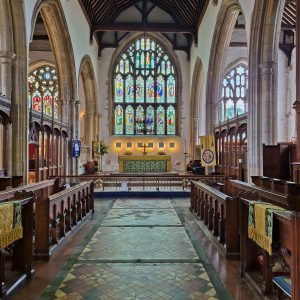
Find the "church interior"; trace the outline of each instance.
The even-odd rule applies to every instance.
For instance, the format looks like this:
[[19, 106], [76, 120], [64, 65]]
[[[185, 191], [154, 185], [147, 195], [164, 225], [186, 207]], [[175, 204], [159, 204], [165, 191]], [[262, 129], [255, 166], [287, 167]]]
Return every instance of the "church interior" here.
[[197, 299], [201, 300], [300, 299], [300, 201], [300, 145], [300, 0], [0, 0], [0, 299], [148, 299]]

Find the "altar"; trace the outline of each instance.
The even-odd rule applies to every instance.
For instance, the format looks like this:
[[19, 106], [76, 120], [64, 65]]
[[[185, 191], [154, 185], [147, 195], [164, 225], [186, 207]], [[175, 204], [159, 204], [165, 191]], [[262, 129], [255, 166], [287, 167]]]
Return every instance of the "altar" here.
[[171, 156], [163, 155], [124, 155], [118, 157], [119, 171], [121, 173], [155, 173], [170, 172], [172, 171]]

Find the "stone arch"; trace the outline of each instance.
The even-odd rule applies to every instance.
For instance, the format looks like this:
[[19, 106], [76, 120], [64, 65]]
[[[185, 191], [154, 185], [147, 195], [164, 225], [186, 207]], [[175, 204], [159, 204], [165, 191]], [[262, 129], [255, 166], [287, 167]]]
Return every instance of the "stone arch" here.
[[[78, 85], [78, 89], [83, 89], [85, 99], [80, 99], [81, 106], [79, 120], [78, 124], [78, 128], [84, 132], [80, 132], [80, 136], [83, 143], [85, 145], [86, 153], [82, 153], [82, 158], [84, 162], [92, 159], [92, 153], [91, 149], [92, 145], [92, 141], [96, 140], [99, 133], [99, 124], [100, 120], [98, 99], [97, 86], [93, 65], [90, 56], [86, 55], [82, 59], [79, 70]], [[79, 90], [78, 94], [81, 92]]]
[[[177, 105], [178, 125], [178, 136], [181, 136], [182, 130], [182, 120], [180, 123], [183, 108], [182, 95], [182, 77], [181, 68], [180, 64], [179, 59], [173, 48], [172, 44], [168, 41], [169, 40], [160, 33], [148, 32], [147, 34], [158, 42], [165, 49], [173, 63], [176, 69], [177, 75], [177, 84], [176, 89], [178, 97], [177, 99], [178, 107]], [[110, 66], [108, 73], [109, 82], [108, 87], [109, 102], [107, 106], [108, 108], [108, 123], [109, 133], [111, 136], [113, 131], [112, 116], [113, 90], [113, 69], [119, 57], [124, 50], [136, 39], [141, 36], [141, 33], [135, 32], [137, 33], [132, 33], [125, 36], [120, 45], [115, 51], [112, 56]]]
[[[83, 80], [85, 95], [86, 95], [87, 111], [88, 114], [97, 114], [99, 105], [97, 99], [97, 87], [94, 70], [90, 56], [86, 55], [87, 56], [84, 56], [81, 62], [79, 70], [79, 77], [82, 76]], [[79, 82], [78, 85], [79, 87]]]
[[237, 18], [239, 14], [242, 10], [237, 0], [224, 0], [221, 6], [217, 19], [218, 21], [214, 32], [211, 50], [209, 65], [208, 77], [207, 84], [207, 101], [206, 105], [207, 115], [206, 126], [207, 132], [212, 132], [214, 123], [218, 109], [217, 108], [218, 104], [218, 100], [221, 94], [221, 87], [220, 83], [224, 75], [223, 68], [225, 64], [226, 55], [228, 50], [231, 38]]
[[[32, 40], [36, 19], [39, 12], [40, 12], [44, 21], [52, 47], [59, 79], [60, 93], [60, 100], [67, 101], [75, 100], [77, 96], [77, 92], [76, 73], [73, 49], [69, 32], [61, 4], [58, 0], [47, 0], [45, 1], [39, 0], [34, 9], [31, 25], [32, 25], [31, 32], [31, 38]], [[68, 117], [67, 114], [63, 117]]]
[[[204, 74], [203, 67], [201, 59], [197, 57], [194, 68], [191, 88], [190, 109], [190, 149], [189, 153], [192, 153], [192, 158], [195, 159], [195, 153], [199, 132], [199, 127], [201, 115], [200, 107], [201, 107], [201, 101], [203, 96], [204, 90]], [[205, 110], [205, 108], [201, 108], [203, 109]]]
[[[52, 47], [52, 51], [54, 55], [55, 63], [58, 76], [59, 88], [59, 118], [63, 121], [69, 120], [68, 125], [68, 135], [69, 139], [76, 138], [76, 117], [78, 113], [77, 88], [75, 62], [73, 49], [67, 23], [64, 14], [63, 9], [59, 0], [38, 0], [34, 9], [31, 24], [31, 38], [32, 40], [35, 25], [38, 14], [41, 13], [48, 35]], [[74, 160], [69, 152], [67, 163], [66, 161], [66, 170], [67, 174], [75, 174], [77, 167], [75, 158]]]
[[239, 58], [227, 65], [224, 72], [226, 74], [229, 70], [234, 68], [241, 64], [242, 64], [248, 67], [248, 58], [244, 57], [240, 57], [242, 58]]
[[275, 0], [268, 0], [264, 1], [256, 0], [253, 13], [252, 21], [249, 56], [249, 98], [248, 121], [248, 138], [249, 136], [248, 164], [249, 176], [262, 174], [262, 147], [263, 143], [269, 144], [273, 144], [277, 142], [277, 95], [275, 89], [277, 82], [277, 63], [280, 25], [285, 1]]

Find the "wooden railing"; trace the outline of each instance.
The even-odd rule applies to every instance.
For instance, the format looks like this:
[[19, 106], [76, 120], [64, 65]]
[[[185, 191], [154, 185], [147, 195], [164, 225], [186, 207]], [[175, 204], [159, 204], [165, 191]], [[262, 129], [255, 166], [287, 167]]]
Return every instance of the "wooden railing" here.
[[238, 199], [230, 197], [227, 195], [203, 183], [193, 181], [192, 184], [191, 197], [190, 210], [198, 216], [212, 233], [224, 247], [226, 256], [229, 257], [234, 256], [239, 254], [239, 248], [238, 215]]
[[27, 185], [9, 189], [5, 191], [1, 191], [0, 194], [0, 201], [9, 199], [14, 197], [15, 193], [23, 191], [30, 192], [34, 192], [35, 199], [36, 198], [45, 198], [50, 195], [54, 194], [54, 193], [59, 191], [60, 189], [58, 186], [58, 180], [56, 179], [50, 179], [52, 180], [47, 180]]
[[[248, 239], [248, 227], [249, 205], [249, 201], [240, 197], [240, 259], [241, 275], [251, 282], [256, 282], [258, 286], [262, 289], [263, 294], [268, 295], [272, 293], [273, 289], [273, 285], [272, 280], [273, 276], [272, 269], [272, 257], [264, 250], [263, 250], [256, 244], [252, 240]], [[300, 299], [300, 241], [299, 237], [300, 233], [300, 214], [297, 212], [282, 213], [276, 212], [274, 214], [273, 244], [277, 245], [278, 250], [284, 253], [289, 253], [290, 264], [292, 288], [292, 300], [296, 300]], [[262, 280], [259, 280], [257, 258], [259, 253], [263, 253], [263, 261]]]
[[267, 187], [262, 187], [236, 180], [230, 180], [225, 179], [225, 191], [227, 195], [234, 196], [239, 196], [240, 192], [248, 192], [255, 193], [257, 199], [274, 204], [289, 210], [300, 211], [300, 185], [294, 184], [288, 185], [288, 194], [277, 192]]
[[60, 186], [68, 183], [71, 184], [77, 183], [88, 180], [93, 180], [95, 183], [95, 187], [97, 190], [108, 191], [131, 191], [138, 190], [161, 191], [175, 190], [182, 191], [190, 191], [191, 185], [191, 181], [197, 181], [206, 182], [212, 185], [220, 183], [224, 183], [224, 176], [210, 176], [183, 174], [175, 175], [171, 174], [167, 175], [147, 174], [110, 174], [108, 175], [103, 175], [99, 176], [95, 175], [73, 176], [62, 176], [58, 177]]
[[[15, 275], [13, 281], [10, 274], [9, 284], [7, 281], [5, 274], [7, 270], [7, 266], [5, 262], [5, 257], [8, 255], [5, 249], [0, 249], [0, 296], [1, 298], [9, 294], [20, 284], [26, 280], [30, 279], [33, 272], [32, 266], [33, 256], [33, 238], [32, 240], [33, 232], [33, 193], [16, 193], [16, 197], [11, 200], [21, 200], [22, 210], [22, 217], [23, 237], [20, 239], [14, 242], [14, 246], [12, 247], [11, 264], [11, 270]], [[6, 200], [2, 200], [1, 203], [8, 201]]]
[[87, 182], [82, 182], [77, 185], [50, 196], [45, 199], [36, 202], [36, 207], [35, 211], [36, 215], [35, 234], [35, 252], [38, 257], [48, 259], [55, 248], [66, 236], [69, 233], [83, 221], [89, 214], [94, 212], [94, 183], [91, 181]]

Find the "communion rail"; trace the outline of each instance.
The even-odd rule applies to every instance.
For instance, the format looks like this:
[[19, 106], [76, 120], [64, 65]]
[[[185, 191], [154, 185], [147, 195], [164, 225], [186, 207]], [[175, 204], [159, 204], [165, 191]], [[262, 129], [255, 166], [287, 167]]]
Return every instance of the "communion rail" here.
[[83, 181], [92, 180], [95, 184], [95, 190], [100, 191], [176, 191], [191, 191], [191, 181], [199, 181], [204, 182], [209, 185], [218, 188], [222, 187], [226, 176], [215, 175], [217, 176], [206, 176], [202, 175], [200, 176], [185, 174], [181, 174], [175, 175], [171, 174], [167, 175], [149, 174], [110, 174], [108, 175], [103, 175], [99, 176], [95, 175], [69, 176], [62, 176], [58, 177], [60, 186], [68, 184], [72, 185], [77, 184]]

